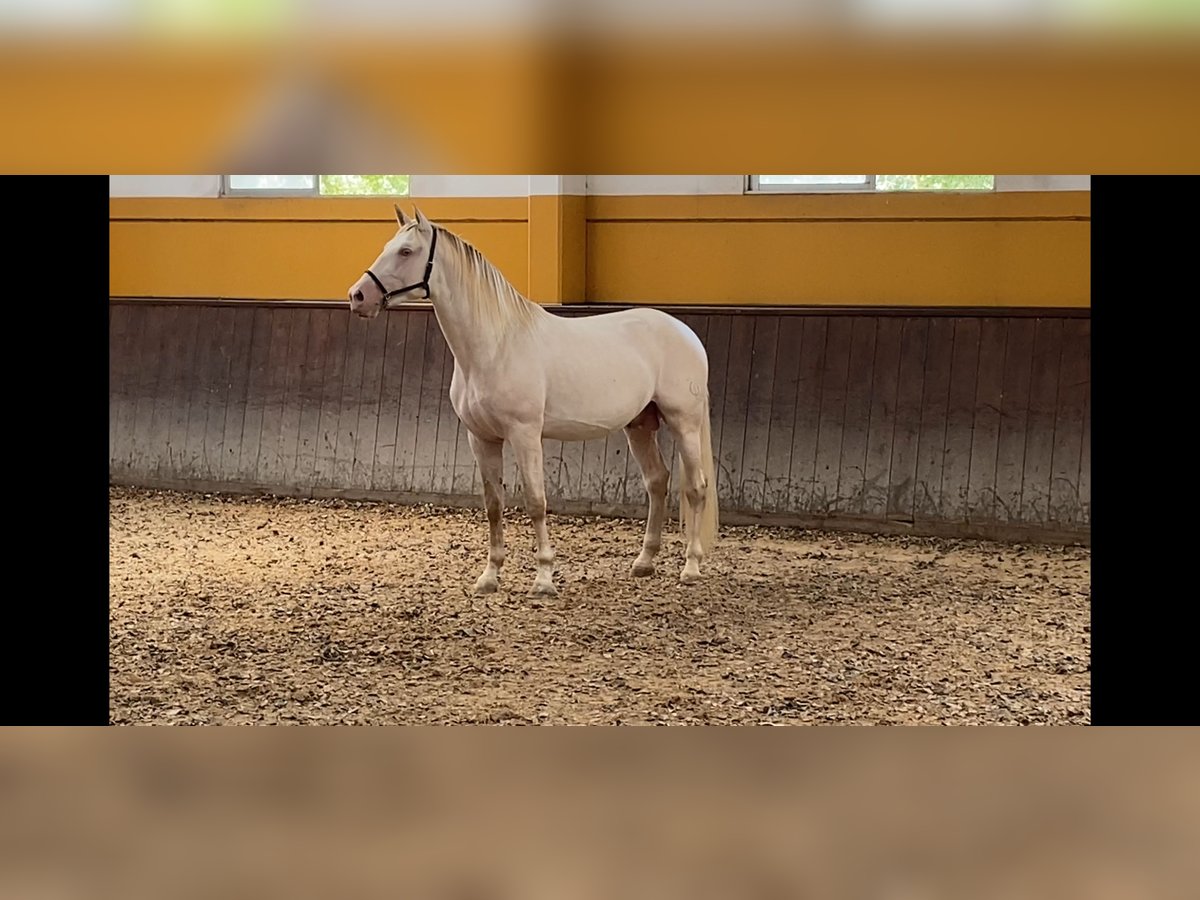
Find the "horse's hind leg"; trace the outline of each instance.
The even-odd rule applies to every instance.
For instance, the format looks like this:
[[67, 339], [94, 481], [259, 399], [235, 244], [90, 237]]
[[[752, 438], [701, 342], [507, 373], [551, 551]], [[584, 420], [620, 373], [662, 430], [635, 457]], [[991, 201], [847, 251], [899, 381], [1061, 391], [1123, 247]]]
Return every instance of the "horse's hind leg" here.
[[497, 591], [499, 571], [505, 560], [505, 551], [502, 519], [504, 500], [504, 491], [502, 478], [503, 468], [503, 443], [484, 441], [468, 431], [468, 439], [478, 465], [483, 483], [483, 492], [489, 527], [489, 548], [488, 561], [475, 586], [475, 591], [483, 595]]
[[[686, 541], [685, 564], [681, 574], [681, 581], [686, 584], [694, 583], [700, 579], [700, 564], [704, 556], [700, 533], [706, 502], [707, 483], [702, 461], [700, 429], [694, 425], [687, 427], [681, 422], [676, 432], [678, 449], [680, 454], [683, 484], [682, 501], [688, 503], [689, 513], [686, 519]], [[668, 420], [668, 424], [675, 430], [676, 424]]]
[[509, 441], [515, 450], [517, 463], [521, 474], [526, 500], [526, 507], [535, 531], [537, 546], [536, 550], [537, 572], [530, 596], [557, 596], [557, 590], [553, 583], [553, 570], [554, 552], [550, 542], [546, 520], [546, 500], [544, 479], [542, 439], [539, 427], [511, 435]]
[[632, 572], [633, 576], [650, 576], [655, 572], [654, 558], [661, 546], [661, 537], [665, 512], [665, 503], [669, 479], [669, 473], [656, 440], [657, 415], [652, 423], [641, 423], [641, 418], [625, 428], [630, 450], [640, 466], [649, 501], [649, 508], [642, 551], [633, 565]]

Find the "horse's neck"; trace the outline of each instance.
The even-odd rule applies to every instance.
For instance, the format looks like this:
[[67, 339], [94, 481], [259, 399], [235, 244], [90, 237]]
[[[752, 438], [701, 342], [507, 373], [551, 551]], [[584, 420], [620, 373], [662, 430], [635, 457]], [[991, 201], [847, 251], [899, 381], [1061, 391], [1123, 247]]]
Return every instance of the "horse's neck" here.
[[449, 304], [434, 302], [434, 313], [443, 336], [454, 358], [464, 370], [476, 368], [482, 356], [481, 336], [471, 327], [469, 322], [459, 321], [463, 317], [454, 315], [453, 311], [448, 309]]
[[484, 375], [497, 364], [501, 345], [508, 335], [503, 328], [499, 331], [486, 325], [486, 319], [473, 312], [473, 304], [479, 301], [470, 294], [477, 289], [463, 273], [461, 264], [457, 262], [444, 278], [444, 297], [434, 301], [434, 311], [444, 337], [459, 367], [469, 374], [480, 373]]

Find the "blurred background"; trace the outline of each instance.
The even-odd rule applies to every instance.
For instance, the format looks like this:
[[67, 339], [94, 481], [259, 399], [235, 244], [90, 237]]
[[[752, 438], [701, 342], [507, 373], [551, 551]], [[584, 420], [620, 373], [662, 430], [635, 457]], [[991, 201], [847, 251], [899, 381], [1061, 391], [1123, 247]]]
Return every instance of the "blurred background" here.
[[498, 2], [397, 7], [379, 2], [53, 0], [0, 5], [0, 99], [8, 115], [2, 163], [11, 172], [390, 171], [597, 171], [639, 173], [887, 167], [895, 171], [1088, 171], [1101, 173], [1185, 171], [1200, 147], [1195, 114], [1200, 5], [1193, 0], [820, 0], [804, 3], [756, 0], [731, 7], [713, 2], [570, 4]]
[[537, 731], [466, 732], [333, 731], [321, 729], [214, 731], [120, 729], [109, 732], [11, 732], [0, 750], [0, 895], [14, 897], [401, 896], [415, 898], [775, 898], [1103, 900], [1192, 897], [1200, 870], [1194, 850], [1200, 831], [1195, 731], [991, 729], [854, 731]]

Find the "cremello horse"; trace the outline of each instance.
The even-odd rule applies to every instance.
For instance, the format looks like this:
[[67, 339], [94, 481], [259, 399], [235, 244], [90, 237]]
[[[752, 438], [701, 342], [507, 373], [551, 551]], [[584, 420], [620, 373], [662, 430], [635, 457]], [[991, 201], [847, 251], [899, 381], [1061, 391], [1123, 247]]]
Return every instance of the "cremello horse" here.
[[352, 312], [366, 318], [375, 318], [393, 297], [430, 300], [455, 362], [450, 391], [451, 405], [469, 431], [469, 440], [481, 473], [490, 534], [489, 560], [475, 587], [478, 593], [495, 592], [504, 558], [502, 461], [505, 441], [514, 449], [536, 538], [537, 573], [530, 595], [553, 596], [553, 552], [547, 529], [542, 438], [570, 441], [596, 439], [624, 427], [631, 452], [639, 464], [650, 503], [642, 551], [633, 565], [634, 576], [651, 575], [660, 545], [669, 475], [655, 437], [662, 417], [675, 435], [683, 472], [679, 501], [686, 531], [686, 557], [680, 580], [688, 584], [700, 579], [700, 562], [717, 537], [718, 513], [710, 430], [707, 356], [699, 339], [688, 327], [660, 310], [638, 309], [578, 318], [557, 317], [521, 295], [477, 249], [416, 211], [412, 221], [396, 206], [399, 230], [348, 293]]

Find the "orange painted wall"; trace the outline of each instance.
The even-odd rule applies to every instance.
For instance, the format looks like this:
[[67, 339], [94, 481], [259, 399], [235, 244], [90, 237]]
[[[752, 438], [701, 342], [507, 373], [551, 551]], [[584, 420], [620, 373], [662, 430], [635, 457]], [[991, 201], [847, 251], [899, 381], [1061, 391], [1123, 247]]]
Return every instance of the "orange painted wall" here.
[[[1027, 193], [937, 194], [437, 198], [404, 200], [478, 246], [520, 291], [543, 301], [691, 304], [1033, 307], [1090, 307], [1090, 194], [1086, 192], [1031, 192]], [[339, 300], [394, 230], [391, 200], [374, 198], [113, 198], [110, 202], [111, 296]]]

